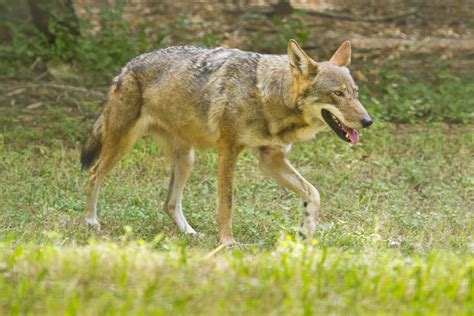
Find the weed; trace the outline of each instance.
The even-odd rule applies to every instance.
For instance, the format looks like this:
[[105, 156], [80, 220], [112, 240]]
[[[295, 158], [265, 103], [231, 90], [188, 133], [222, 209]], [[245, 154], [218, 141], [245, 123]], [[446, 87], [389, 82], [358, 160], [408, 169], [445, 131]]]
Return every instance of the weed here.
[[305, 27], [303, 21], [305, 13], [296, 11], [294, 15], [285, 18], [281, 18], [277, 16], [273, 16], [271, 20], [273, 29], [277, 31], [269, 35], [267, 34], [263, 35], [257, 32], [250, 46], [257, 51], [268, 53], [277, 53], [282, 51], [282, 47], [286, 47], [290, 39], [294, 39], [303, 45], [308, 41], [309, 33], [309, 29]]
[[438, 252], [411, 258], [404, 257], [395, 251], [367, 250], [363, 252], [346, 252], [336, 249], [303, 244], [286, 237], [280, 240], [273, 251], [256, 253], [252, 250], [231, 252], [205, 260], [201, 252], [185, 251], [181, 246], [164, 242], [164, 251], [157, 252], [146, 242], [130, 242], [124, 245], [92, 242], [84, 247], [73, 246], [65, 248], [50, 244], [41, 247], [30, 245], [13, 247], [7, 243], [0, 244], [0, 289], [3, 294], [0, 298], [0, 310], [24, 314], [34, 313], [73, 314], [197, 314], [295, 315], [304, 314], [363, 314], [372, 313], [395, 314], [417, 313], [424, 314], [465, 314], [472, 308], [472, 275], [474, 264], [471, 257], [455, 255], [449, 252]]
[[434, 80], [427, 80], [421, 76], [416, 75], [408, 77], [401, 76], [394, 70], [386, 71], [383, 67], [379, 73], [380, 83], [368, 87], [362, 86], [361, 94], [364, 105], [380, 119], [400, 123], [413, 123], [442, 121], [450, 123], [472, 123], [474, 118], [474, 100], [470, 97], [474, 92], [474, 81], [467, 79], [462, 79], [451, 75], [445, 71], [438, 72], [433, 74]]

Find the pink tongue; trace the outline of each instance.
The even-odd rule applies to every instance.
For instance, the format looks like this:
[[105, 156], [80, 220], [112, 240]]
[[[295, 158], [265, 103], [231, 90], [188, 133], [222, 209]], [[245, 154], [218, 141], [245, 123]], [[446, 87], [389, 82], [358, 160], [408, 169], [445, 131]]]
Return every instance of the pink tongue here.
[[349, 137], [350, 137], [352, 145], [353, 144], [357, 144], [359, 140], [359, 135], [357, 129], [350, 129], [348, 133], [349, 133]]

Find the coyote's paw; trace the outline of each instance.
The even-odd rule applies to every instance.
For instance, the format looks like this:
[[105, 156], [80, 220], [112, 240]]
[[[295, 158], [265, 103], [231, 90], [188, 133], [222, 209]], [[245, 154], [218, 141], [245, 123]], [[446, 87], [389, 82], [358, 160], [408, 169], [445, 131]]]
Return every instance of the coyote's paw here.
[[238, 244], [234, 239], [233, 237], [222, 237], [220, 240], [220, 245], [225, 248], [230, 248], [234, 246], [237, 246]]
[[191, 230], [187, 230], [182, 232], [185, 236], [188, 236], [194, 239], [201, 239], [205, 237], [206, 236], [202, 233], [197, 232], [193, 229], [191, 227]]
[[299, 230], [299, 233], [303, 239], [311, 239], [315, 233], [318, 222], [318, 218], [317, 214], [319, 213], [319, 203], [313, 202], [304, 202], [305, 211], [304, 212], [304, 217]]
[[207, 260], [208, 259], [212, 257], [218, 253], [219, 252], [225, 249], [230, 249], [234, 247], [238, 247], [239, 244], [230, 236], [231, 237], [221, 237], [220, 240], [220, 245], [212, 251], [206, 255]]
[[86, 218], [85, 221], [88, 227], [89, 227], [98, 231], [100, 231], [101, 226], [100, 225], [96, 218], [90, 219], [91, 218]]
[[302, 223], [300, 228], [299, 231], [300, 236], [304, 239], [308, 239], [312, 238], [316, 230], [317, 221], [313, 218], [305, 217], [305, 218]]
[[198, 239], [204, 239], [206, 237], [205, 234], [197, 232], [192, 233], [190, 234], [193, 238]]

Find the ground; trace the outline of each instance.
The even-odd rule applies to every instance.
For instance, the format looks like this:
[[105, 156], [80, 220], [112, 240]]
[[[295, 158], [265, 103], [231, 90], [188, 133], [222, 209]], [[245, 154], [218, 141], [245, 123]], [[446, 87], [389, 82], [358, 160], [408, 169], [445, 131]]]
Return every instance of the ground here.
[[361, 134], [361, 144], [352, 147], [330, 133], [318, 135], [314, 141], [295, 146], [289, 157], [301, 172], [320, 189], [322, 197], [321, 222], [313, 241], [298, 241], [297, 231], [302, 215], [302, 202], [293, 194], [278, 187], [275, 182], [259, 173], [256, 159], [251, 152], [243, 152], [238, 165], [234, 224], [235, 236], [242, 244], [240, 248], [224, 251], [209, 259], [205, 256], [217, 246], [217, 228], [215, 218], [216, 185], [215, 170], [218, 155], [212, 150], [198, 152], [196, 166], [185, 193], [184, 209], [190, 223], [205, 236], [197, 239], [180, 234], [162, 210], [167, 187], [169, 168], [160, 148], [150, 139], [141, 140], [105, 182], [99, 204], [100, 232], [88, 229], [82, 221], [86, 172], [81, 170], [78, 162], [81, 140], [87, 133], [99, 105], [60, 106], [52, 101], [23, 107], [16, 105], [0, 108], [2, 117], [0, 221], [0, 288], [5, 295], [0, 298], [0, 310], [22, 313], [39, 312], [94, 314], [125, 312], [229, 314], [290, 314], [365, 312], [463, 314], [472, 309], [473, 259], [472, 179], [473, 130], [471, 125], [451, 125], [444, 123], [401, 125], [379, 121]]
[[[135, 9], [143, 13], [144, 21], [162, 26], [159, 37], [154, 26], [137, 35], [115, 11], [103, 11], [101, 31], [70, 42], [62, 36], [52, 48], [29, 32], [16, 32], [16, 41], [0, 48], [0, 260], [0, 314], [47, 314], [86, 315], [119, 314], [187, 315], [192, 314], [218, 315], [405, 314], [473, 315], [474, 309], [474, 198], [474, 147], [472, 59], [472, 31], [461, 1], [453, 1], [448, 9], [455, 13], [443, 18], [443, 9], [426, 24], [432, 6], [402, 20], [373, 23], [294, 15], [263, 20], [261, 13], [246, 12], [245, 16], [216, 17], [216, 8], [203, 6], [185, 11], [177, 0], [175, 12], [192, 12], [178, 16], [162, 13], [160, 5], [139, 1], [140, 5], [125, 7], [125, 18], [133, 20]], [[216, 175], [217, 153], [213, 150], [198, 151], [196, 164], [185, 192], [183, 207], [189, 222], [202, 236], [196, 238], [180, 234], [162, 209], [169, 180], [169, 164], [160, 147], [150, 138], [141, 139], [105, 180], [99, 200], [100, 233], [85, 226], [82, 219], [87, 173], [79, 168], [80, 148], [102, 106], [109, 82], [130, 57], [152, 48], [188, 42], [209, 45], [219, 44], [264, 52], [284, 52], [287, 39], [296, 35], [315, 56], [328, 56], [347, 35], [355, 40], [352, 71], [360, 87], [360, 99], [374, 119], [374, 125], [361, 132], [361, 142], [353, 147], [330, 132], [319, 134], [314, 140], [294, 146], [289, 157], [300, 172], [320, 190], [322, 203], [320, 222], [313, 240], [301, 240], [297, 233], [303, 214], [303, 203], [299, 198], [259, 172], [257, 159], [250, 150], [242, 152], [237, 165], [234, 233], [241, 246], [208, 255], [218, 246], [216, 216]], [[351, 12], [322, 8], [339, 15], [376, 16], [393, 14], [389, 6], [370, 12], [356, 5]], [[80, 6], [88, 1], [77, 1], [79, 15], [84, 18]]]

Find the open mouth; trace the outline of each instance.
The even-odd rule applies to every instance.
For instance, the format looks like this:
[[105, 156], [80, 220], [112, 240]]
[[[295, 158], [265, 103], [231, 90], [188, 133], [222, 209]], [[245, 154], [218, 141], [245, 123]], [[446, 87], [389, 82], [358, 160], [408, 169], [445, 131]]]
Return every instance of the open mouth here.
[[349, 142], [353, 144], [357, 144], [359, 140], [359, 134], [357, 129], [353, 129], [346, 126], [333, 114], [329, 111], [325, 109], [322, 109], [321, 112], [323, 118], [326, 122], [339, 137], [344, 141]]

